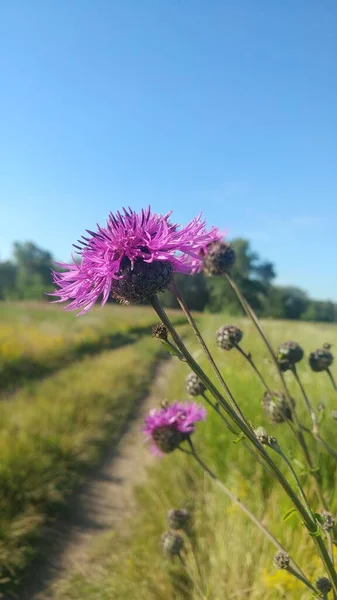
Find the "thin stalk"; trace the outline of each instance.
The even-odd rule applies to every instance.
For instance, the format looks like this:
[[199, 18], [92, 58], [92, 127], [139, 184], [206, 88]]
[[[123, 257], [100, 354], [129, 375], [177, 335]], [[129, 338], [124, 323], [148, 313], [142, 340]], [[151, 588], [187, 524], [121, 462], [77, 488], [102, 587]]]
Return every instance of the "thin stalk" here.
[[309, 580], [308, 580], [290, 566], [286, 569], [286, 570], [295, 577], [303, 583], [312, 591], [316, 594], [317, 594], [317, 591], [315, 587], [311, 584]]
[[205, 341], [188, 307], [178, 289], [174, 281], [171, 287], [175, 296], [189, 323], [201, 347], [217, 378], [221, 386], [225, 391], [236, 410], [243, 420], [248, 424], [230, 389], [224, 379], [211, 354]]
[[318, 425], [317, 418], [315, 412], [307, 395], [303, 385], [299, 377], [296, 367], [296, 365], [293, 365], [291, 369], [292, 372], [296, 380], [296, 381], [300, 388], [302, 394], [312, 422], [312, 429], [314, 436], [316, 436], [318, 432]]
[[328, 451], [331, 456], [337, 460], [337, 451], [336, 451], [321, 437], [319, 433], [318, 433], [314, 436], [313, 431], [308, 428], [302, 425], [301, 424], [301, 429], [312, 436]]
[[336, 392], [337, 390], [337, 385], [332, 374], [331, 370], [328, 367], [326, 370], [331, 382], [333, 387]]
[[235, 347], [240, 353], [248, 362], [253, 369], [260, 380], [263, 386], [268, 393], [272, 396], [272, 393], [269, 387], [262, 374], [254, 362], [250, 353], [248, 354], [243, 350], [239, 344], [236, 344]]
[[[278, 551], [286, 552], [285, 548], [281, 544], [263, 524], [250, 510], [215, 474], [205, 463], [200, 457], [196, 451], [191, 439], [188, 439], [191, 450], [191, 454], [202, 468], [225, 494], [233, 504], [237, 505], [256, 526], [267, 538], [274, 546]], [[301, 575], [301, 580], [307, 585], [306, 581], [310, 584], [304, 575], [302, 571], [295, 561], [291, 558], [293, 564], [295, 568], [293, 571]]]
[[310, 515], [314, 518], [312, 511], [309, 505], [307, 497], [295, 470], [294, 469], [291, 463], [280, 447], [276, 439], [275, 438], [271, 438], [272, 441], [268, 444], [284, 461], [290, 470], [292, 474], [301, 496], [304, 504], [306, 507]]
[[[235, 293], [242, 307], [255, 326], [266, 346], [278, 372], [289, 406], [292, 406], [291, 398], [283, 373], [280, 369], [275, 353], [255, 313], [243, 296], [240, 290], [229, 274], [226, 274], [226, 278], [229, 284]], [[293, 407], [292, 411], [294, 422], [296, 429], [293, 430], [299, 443], [306, 461], [315, 486], [316, 493], [318, 498], [325, 510], [329, 510], [322, 491], [318, 474], [314, 470], [314, 466], [308, 448], [301, 430], [301, 426], [297, 414], [296, 409]]]
[[175, 329], [168, 316], [155, 295], [151, 299], [151, 303], [158, 316], [167, 328], [177, 346], [185, 357], [186, 362], [189, 366], [201, 380], [211, 393], [217, 402], [221, 404], [224, 409], [234, 422], [255, 447], [261, 456], [270, 467], [279, 482], [301, 516], [305, 525], [311, 534], [316, 545], [322, 561], [331, 580], [333, 588], [337, 594], [337, 575], [332, 564], [326, 547], [320, 535], [316, 537], [317, 526], [316, 522], [307, 511], [285, 477], [257, 439], [252, 429], [245, 423], [217, 389], [188, 351], [184, 343]]

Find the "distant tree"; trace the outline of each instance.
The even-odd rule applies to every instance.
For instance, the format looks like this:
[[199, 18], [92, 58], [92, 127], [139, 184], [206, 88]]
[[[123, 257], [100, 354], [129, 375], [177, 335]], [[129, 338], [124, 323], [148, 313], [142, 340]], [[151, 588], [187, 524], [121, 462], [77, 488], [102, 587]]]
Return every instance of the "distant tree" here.
[[17, 271], [16, 267], [13, 263], [9, 261], [0, 262], [0, 300], [9, 299], [15, 296], [16, 283]]
[[44, 293], [51, 289], [51, 270], [53, 266], [53, 261], [51, 253], [40, 248], [32, 242], [25, 242], [23, 243], [15, 242], [13, 246], [13, 253], [16, 269], [16, 292], [19, 298], [36, 298], [43, 297]]

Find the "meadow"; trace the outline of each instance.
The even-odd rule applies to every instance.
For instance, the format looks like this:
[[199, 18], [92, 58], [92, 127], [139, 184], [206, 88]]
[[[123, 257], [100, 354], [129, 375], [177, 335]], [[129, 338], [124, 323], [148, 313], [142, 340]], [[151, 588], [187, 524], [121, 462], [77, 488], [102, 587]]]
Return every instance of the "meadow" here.
[[[47, 524], [65, 509], [69, 496], [88, 473], [88, 468], [100, 462], [106, 447], [117, 443], [128, 418], [149, 388], [156, 364], [166, 356], [159, 342], [150, 337], [151, 325], [157, 321], [151, 309], [109, 306], [102, 310], [96, 308], [84, 317], [77, 318], [56, 306], [33, 304], [4, 305], [0, 306], [1, 405], [0, 426], [0, 583], [2, 591], [19, 595], [20, 581], [37, 552]], [[53, 589], [54, 600], [134, 600], [216, 600], [240, 598], [273, 600], [279, 598], [302, 600], [310, 598], [308, 591], [285, 571], [277, 571], [272, 564], [275, 549], [187, 456], [177, 451], [156, 461], [149, 471], [147, 482], [137, 490], [137, 509], [123, 531], [112, 531], [98, 540], [86, 568], [72, 574]], [[310, 540], [296, 515], [283, 522], [291, 503], [275, 482], [222, 425], [214, 413], [208, 411], [207, 422], [198, 424], [194, 440], [199, 453], [224, 481], [261, 519], [295, 557], [308, 577], [313, 579], [323, 573]], [[227, 381], [254, 428], [261, 425], [277, 438], [289, 457], [298, 456], [293, 437], [285, 424], [270, 425], [261, 408], [262, 386], [245, 360], [235, 349], [227, 353], [216, 346], [215, 330], [234, 319], [223, 315], [206, 315], [198, 316], [200, 326]], [[337, 408], [337, 397], [325, 373], [312, 373], [307, 362], [308, 353], [325, 342], [336, 343], [337, 326], [269, 320], [264, 323], [274, 347], [286, 339], [295, 339], [307, 352], [298, 368], [314, 405], [324, 402], [326, 409], [322, 414], [325, 437], [333, 445], [336, 439], [337, 422], [331, 418], [331, 411]], [[163, 559], [159, 541], [166, 528], [166, 514], [169, 509], [188, 507], [193, 514], [193, 530], [183, 549], [184, 566], [177, 560]], [[233, 321], [244, 331], [242, 347], [257, 359], [272, 389], [279, 389], [278, 376], [251, 324], [244, 318]], [[326, 497], [336, 513], [335, 462], [308, 437], [307, 441], [320, 468]], [[163, 400], [187, 399], [184, 382], [189, 370], [185, 364], [172, 357], [174, 367]], [[296, 466], [315, 509], [319, 508], [310, 477], [300, 463]], [[210, 376], [210, 371], [193, 335], [184, 331], [187, 344]], [[303, 421], [309, 425], [302, 401], [291, 374], [285, 373]], [[181, 313], [171, 313], [176, 323], [183, 323]]]
[[[146, 394], [157, 362], [163, 355], [161, 347], [153, 343], [151, 336], [151, 325], [156, 321], [151, 310], [144, 308], [127, 311], [119, 306], [109, 307], [104, 311], [95, 310], [83, 318], [77, 319], [54, 306], [43, 304], [4, 304], [0, 305], [0, 513], [0, 592], [15, 592], [25, 571], [38, 551], [41, 538], [55, 517], [65, 509], [67, 499], [84, 477], [88, 468], [98, 463], [107, 445], [111, 448], [118, 441], [127, 420], [139, 400]], [[178, 322], [181, 317], [173, 316]]]
[[[115, 597], [124, 600], [226, 600], [246, 598], [250, 600], [307, 599], [313, 597], [301, 583], [284, 570], [277, 570], [273, 565], [274, 548], [242, 513], [224, 495], [188, 456], [177, 451], [158, 460], [150, 470], [147, 483], [137, 490], [137, 512], [127, 525], [124, 533], [114, 531], [98, 540], [88, 566], [59, 584], [53, 595], [57, 600], [110, 600]], [[226, 430], [213, 412], [209, 411], [207, 422], [199, 424], [194, 435], [194, 444], [205, 462], [214, 467], [217, 474], [249, 507], [274, 534], [294, 557], [311, 580], [324, 575], [310, 539], [295, 514], [285, 522], [285, 517], [291, 505], [275, 482], [247, 452], [242, 443], [235, 443], [232, 435]], [[261, 408], [262, 386], [242, 356], [234, 349], [229, 352], [220, 351], [215, 342], [215, 329], [229, 321], [225, 315], [204, 316], [200, 320], [201, 328], [230, 386], [252, 424], [265, 426], [269, 433], [277, 438], [291, 460], [298, 454], [293, 436], [285, 424], [270, 425]], [[268, 321], [263, 324], [275, 347], [286, 339], [295, 339], [307, 352], [299, 368], [301, 378], [310, 395], [315, 407], [322, 402], [327, 406], [322, 417], [326, 440], [335, 445], [337, 424], [330, 412], [337, 407], [337, 397], [325, 373], [312, 373], [307, 362], [309, 351], [327, 342], [336, 342], [337, 326], [277, 321]], [[177, 559], [163, 559], [160, 544], [161, 535], [167, 529], [166, 516], [168, 509], [187, 507], [193, 512], [193, 527], [191, 535], [185, 538], [185, 547], [182, 553], [185, 566]], [[278, 376], [252, 326], [246, 319], [236, 319], [235, 323], [245, 331], [242, 347], [257, 359], [272, 389], [279, 389]], [[335, 515], [337, 510], [335, 461], [325, 453], [308, 437], [307, 442], [320, 469], [326, 497]], [[166, 400], [187, 399], [184, 383], [188, 368], [175, 358], [176, 362], [174, 375], [167, 387]], [[300, 459], [295, 464], [301, 480], [305, 485], [314, 509], [320, 509], [310, 477]], [[290, 373], [285, 374], [302, 420], [310, 427], [301, 397]], [[192, 334], [187, 343], [210, 376], [210, 371]], [[276, 459], [281, 469], [288, 474], [282, 462]]]

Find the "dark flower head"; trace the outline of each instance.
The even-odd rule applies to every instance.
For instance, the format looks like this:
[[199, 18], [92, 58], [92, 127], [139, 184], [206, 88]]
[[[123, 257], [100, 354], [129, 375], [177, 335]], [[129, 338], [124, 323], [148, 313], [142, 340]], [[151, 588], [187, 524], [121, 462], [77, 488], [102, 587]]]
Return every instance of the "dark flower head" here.
[[188, 394], [192, 396], [196, 396], [201, 395], [205, 392], [206, 388], [206, 387], [197, 375], [193, 372], [191, 372], [187, 377], [185, 381], [186, 390]]
[[144, 431], [148, 438], [153, 440], [152, 451], [156, 454], [168, 453], [174, 450], [194, 432], [196, 422], [206, 419], [206, 411], [204, 407], [193, 402], [180, 402], [176, 401], [160, 409], [152, 409], [146, 418]]
[[290, 369], [298, 362], [303, 358], [304, 354], [303, 350], [296, 342], [290, 341], [286, 341], [278, 347], [277, 356], [278, 363], [282, 371], [286, 371]]
[[333, 356], [329, 349], [324, 347], [316, 350], [311, 353], [309, 357], [309, 362], [310, 366], [313, 371], [318, 372], [326, 370], [330, 367], [333, 362]]
[[203, 262], [204, 264], [204, 270], [207, 275], [214, 276], [220, 276], [230, 272], [236, 257], [234, 249], [227, 243], [218, 239], [209, 244], [204, 252]]
[[259, 428], [254, 429], [255, 436], [262, 445], [268, 445], [269, 441], [269, 436], [266, 430], [262, 427], [257, 427]]
[[216, 333], [216, 337], [217, 343], [219, 347], [225, 350], [230, 350], [238, 344], [241, 340], [243, 336], [242, 330], [237, 327], [233, 325], [227, 325], [218, 329]]
[[321, 515], [323, 518], [323, 522], [322, 526], [324, 530], [329, 531], [333, 529], [335, 522], [335, 518], [333, 514], [327, 511], [323, 511], [321, 514]]
[[67, 310], [80, 310], [80, 315], [88, 311], [101, 296], [103, 306], [111, 295], [117, 300], [127, 304], [140, 303], [169, 286], [174, 272], [189, 274], [201, 268], [203, 260], [199, 250], [214, 240], [214, 228], [207, 233], [205, 223], [199, 215], [184, 227], [169, 222], [170, 213], [164, 216], [153, 213], [149, 208], [138, 213], [128, 209], [122, 213], [110, 214], [105, 227], [97, 226], [96, 232], [88, 230], [89, 237], [83, 237], [79, 242], [80, 246], [76, 246], [81, 257], [80, 263], [74, 260], [71, 264], [58, 263], [64, 272], [53, 272], [54, 283], [60, 288], [51, 295], [60, 296], [58, 302], [70, 301]]
[[280, 392], [272, 392], [272, 394], [266, 392], [263, 397], [262, 402], [262, 406], [264, 410], [267, 417], [271, 422], [276, 424], [281, 423], [287, 420], [292, 420], [292, 414], [291, 410], [295, 405], [294, 399], [292, 399], [292, 406], [289, 406], [284, 395]]
[[172, 529], [177, 530], [186, 528], [190, 524], [191, 518], [191, 512], [187, 509], [171, 509], [167, 514], [167, 520], [168, 526]]
[[184, 545], [184, 541], [183, 537], [179, 534], [170, 531], [166, 531], [162, 536], [161, 540], [163, 552], [164, 556], [168, 557], [172, 557], [176, 555], [179, 555]]
[[160, 339], [167, 341], [168, 337], [168, 331], [165, 325], [161, 324], [163, 323], [158, 323], [152, 327], [152, 337]]
[[329, 579], [325, 577], [322, 577], [317, 579], [315, 584], [319, 592], [320, 592], [325, 595], [329, 593], [332, 589], [332, 585], [329, 580]]
[[280, 551], [275, 554], [274, 559], [274, 564], [276, 568], [282, 569], [286, 569], [289, 567], [290, 563], [290, 558], [289, 554], [283, 551]]

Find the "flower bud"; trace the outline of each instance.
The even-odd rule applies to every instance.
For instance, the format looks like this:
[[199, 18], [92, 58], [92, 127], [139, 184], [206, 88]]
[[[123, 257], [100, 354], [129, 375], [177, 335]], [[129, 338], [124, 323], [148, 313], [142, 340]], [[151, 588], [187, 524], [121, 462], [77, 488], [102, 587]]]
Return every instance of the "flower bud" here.
[[208, 245], [203, 260], [205, 274], [213, 276], [220, 276], [230, 272], [236, 257], [235, 252], [229, 244], [221, 241], [214, 241]]
[[278, 551], [274, 557], [274, 566], [280, 569], [286, 569], [289, 567], [290, 563], [290, 558], [289, 554], [283, 551]]
[[171, 509], [167, 514], [167, 522], [169, 527], [174, 530], [183, 529], [188, 525], [191, 519], [191, 512], [187, 509]]
[[256, 429], [254, 429], [254, 432], [256, 437], [261, 444], [266, 445], [267, 445], [269, 441], [269, 437], [267, 432], [263, 427], [259, 427]]
[[311, 353], [309, 357], [309, 364], [312, 370], [316, 372], [320, 372], [328, 369], [331, 365], [333, 361], [333, 356], [329, 349], [323, 347], [316, 350]]
[[173, 451], [179, 447], [182, 442], [186, 437], [178, 429], [168, 426], [164, 425], [155, 429], [152, 434], [152, 438], [156, 445], [159, 450], [164, 453], [169, 453]]
[[292, 407], [289, 406], [283, 393], [279, 392], [272, 392], [272, 396], [269, 392], [266, 392], [263, 397], [262, 402], [262, 406], [264, 410], [267, 417], [271, 422], [276, 424], [281, 423], [287, 420], [292, 420], [292, 413], [291, 408], [295, 406], [295, 402], [292, 398]]
[[332, 586], [328, 578], [324, 577], [322, 577], [317, 579], [315, 584], [317, 588], [317, 590], [323, 594], [327, 594], [332, 590]]
[[303, 358], [304, 354], [303, 350], [296, 342], [290, 341], [286, 341], [278, 347], [277, 356], [278, 363], [282, 372], [292, 368], [293, 366]]
[[216, 333], [216, 337], [217, 343], [219, 347], [225, 350], [230, 350], [238, 344], [241, 340], [243, 336], [243, 332], [237, 327], [233, 325], [228, 325], [222, 327], [218, 329]]
[[176, 533], [171, 532], [167, 531], [162, 535], [161, 540], [162, 545], [163, 553], [166, 557], [172, 557], [176, 555], [179, 555], [184, 545], [184, 540], [182, 536]]
[[165, 325], [161, 323], [158, 323], [152, 327], [152, 337], [167, 341], [168, 337], [168, 331]]
[[333, 514], [327, 511], [323, 511], [321, 514], [324, 520], [322, 526], [325, 531], [329, 531], [333, 529], [335, 521], [335, 518]]
[[187, 377], [185, 381], [186, 392], [192, 396], [196, 396], [201, 395], [205, 392], [206, 388], [206, 387], [200, 379], [195, 373], [191, 372]]

